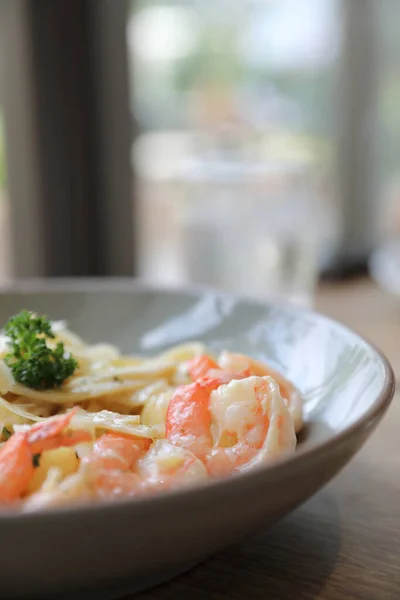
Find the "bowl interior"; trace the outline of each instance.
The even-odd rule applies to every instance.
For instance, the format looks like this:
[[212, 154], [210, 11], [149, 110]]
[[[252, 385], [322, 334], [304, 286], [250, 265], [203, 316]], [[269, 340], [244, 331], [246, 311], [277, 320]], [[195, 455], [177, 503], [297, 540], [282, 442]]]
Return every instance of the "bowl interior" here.
[[53, 319], [66, 319], [71, 328], [90, 342], [106, 341], [115, 344], [127, 353], [154, 354], [172, 345], [191, 340], [202, 340], [214, 351], [225, 349], [240, 351], [266, 360], [292, 380], [301, 392], [305, 401], [306, 428], [299, 441], [303, 447], [323, 441], [352, 424], [371, 409], [387, 383], [387, 368], [380, 354], [350, 330], [320, 315], [287, 305], [267, 304], [235, 299], [222, 293], [198, 291], [159, 290], [139, 285], [122, 285], [110, 282], [91, 284], [65, 282], [61, 284], [47, 284], [43, 287], [22, 284], [18, 289], [4, 291], [0, 298], [0, 324], [23, 308], [47, 314]]

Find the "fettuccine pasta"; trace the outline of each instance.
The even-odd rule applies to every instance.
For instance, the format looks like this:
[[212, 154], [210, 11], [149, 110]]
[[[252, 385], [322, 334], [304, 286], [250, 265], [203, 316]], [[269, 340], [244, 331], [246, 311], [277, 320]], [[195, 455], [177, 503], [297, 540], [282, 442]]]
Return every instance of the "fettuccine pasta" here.
[[78, 500], [94, 500], [135, 496], [167, 489], [212, 477], [243, 471], [295, 448], [296, 436], [302, 425], [302, 403], [299, 393], [287, 380], [264, 364], [244, 355], [223, 352], [214, 358], [202, 343], [196, 342], [176, 346], [154, 357], [125, 356], [115, 347], [106, 343], [90, 345], [68, 329], [64, 322], [52, 323], [53, 338], [47, 340], [49, 348], [55, 351], [59, 343], [63, 344], [63, 356], [75, 359], [75, 371], [60, 385], [47, 389], [27, 386], [15, 379], [8, 355], [10, 343], [5, 334], [0, 339], [0, 504], [7, 505], [18, 503], [26, 510]]

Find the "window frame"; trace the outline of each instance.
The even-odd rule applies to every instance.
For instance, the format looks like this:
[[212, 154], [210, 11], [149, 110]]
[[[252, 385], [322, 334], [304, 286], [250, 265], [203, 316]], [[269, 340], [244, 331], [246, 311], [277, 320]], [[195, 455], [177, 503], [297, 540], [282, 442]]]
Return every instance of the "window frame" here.
[[45, 0], [6, 0], [6, 59], [3, 65], [3, 104], [5, 120], [12, 237], [13, 271], [15, 277], [72, 276], [128, 276], [134, 274], [134, 227], [133, 192], [130, 156], [133, 131], [129, 105], [127, 54], [125, 35], [127, 2], [107, 0], [59, 0], [52, 2]]
[[[10, 201], [13, 272], [16, 277], [59, 276], [120, 276], [136, 274], [135, 220], [136, 205], [131, 167], [131, 149], [136, 132], [129, 106], [128, 62], [126, 36], [128, 0], [56, 0], [3, 0], [7, 7], [6, 58], [3, 70], [3, 85]], [[369, 254], [377, 242], [377, 206], [378, 184], [376, 154], [377, 102], [376, 95], [377, 63], [377, 3], [372, 0], [340, 0], [343, 19], [343, 49], [338, 69], [337, 155], [336, 166], [340, 236], [326, 273], [339, 274], [365, 269]]]

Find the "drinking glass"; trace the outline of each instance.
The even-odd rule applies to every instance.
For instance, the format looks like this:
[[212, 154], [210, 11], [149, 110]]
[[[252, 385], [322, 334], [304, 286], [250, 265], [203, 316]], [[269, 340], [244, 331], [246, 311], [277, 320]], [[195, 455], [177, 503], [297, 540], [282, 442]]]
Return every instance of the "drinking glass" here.
[[176, 242], [182, 281], [205, 284], [247, 296], [262, 299], [267, 297], [284, 298], [303, 305], [311, 305], [317, 278], [317, 260], [318, 232], [322, 227], [315, 173], [311, 167], [298, 161], [282, 161], [256, 162], [192, 159], [185, 162], [177, 175]]

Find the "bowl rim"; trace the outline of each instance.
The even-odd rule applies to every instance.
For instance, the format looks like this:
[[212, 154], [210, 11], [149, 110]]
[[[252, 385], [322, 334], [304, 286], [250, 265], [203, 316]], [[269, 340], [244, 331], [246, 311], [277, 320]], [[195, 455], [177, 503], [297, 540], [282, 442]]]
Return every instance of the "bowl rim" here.
[[[233, 490], [238, 486], [246, 485], [246, 481], [268, 476], [273, 479], [277, 474], [282, 477], [294, 468], [299, 468], [321, 452], [328, 453], [337, 447], [345, 443], [360, 431], [379, 423], [389, 407], [395, 392], [395, 377], [391, 365], [383, 352], [365, 337], [343, 323], [307, 307], [294, 305], [286, 300], [279, 300], [279, 307], [296, 314], [308, 314], [357, 338], [374, 353], [383, 368], [383, 383], [381, 391], [368, 409], [352, 423], [326, 439], [314, 443], [305, 448], [299, 447], [295, 453], [281, 456], [270, 463], [258, 466], [253, 469], [224, 478], [209, 479], [189, 486], [166, 491], [162, 493], [134, 498], [115, 499], [99, 503], [93, 502], [52, 507], [37, 511], [23, 512], [18, 508], [0, 509], [0, 526], [7, 522], [8, 526], [15, 524], [67, 518], [80, 517], [89, 514], [103, 516], [110, 512], [117, 511], [162, 507], [171, 502], [190, 500], [197, 496], [206, 495], [220, 489]], [[200, 285], [179, 286], [156, 284], [137, 278], [98, 278], [28, 279], [7, 282], [0, 284], [0, 297], [10, 294], [48, 293], [53, 294], [68, 292], [91, 292], [96, 291], [140, 293], [144, 292], [190, 294], [200, 297], [210, 293], [217, 298], [228, 298], [238, 303], [244, 302], [261, 308], [278, 304], [275, 299], [258, 300]]]

